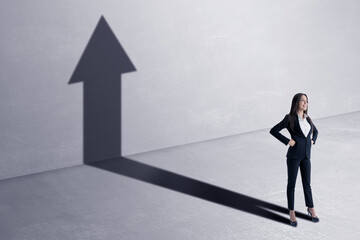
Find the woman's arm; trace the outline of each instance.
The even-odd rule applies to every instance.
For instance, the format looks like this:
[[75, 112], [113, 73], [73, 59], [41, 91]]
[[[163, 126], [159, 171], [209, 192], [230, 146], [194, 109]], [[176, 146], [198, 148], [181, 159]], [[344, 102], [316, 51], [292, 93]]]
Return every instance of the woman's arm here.
[[[284, 144], [287, 145], [290, 141], [290, 139], [289, 139], [280, 133], [281, 130], [287, 127], [288, 120], [289, 114], [287, 114], [281, 122], [280, 122], [276, 125], [270, 130], [270, 134], [271, 134]], [[314, 134], [315, 132], [315, 127], [314, 129]]]
[[318, 131], [314, 124], [313, 125], [314, 129], [313, 130], [313, 134], [312, 139], [314, 145], [315, 143], [318, 135]]

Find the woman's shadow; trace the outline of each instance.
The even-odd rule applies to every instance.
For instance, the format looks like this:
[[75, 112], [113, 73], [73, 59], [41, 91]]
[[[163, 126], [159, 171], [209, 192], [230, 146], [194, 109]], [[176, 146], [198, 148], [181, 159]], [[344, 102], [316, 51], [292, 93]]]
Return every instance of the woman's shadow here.
[[[120, 157], [107, 160], [89, 163], [86, 164], [95, 167], [119, 174], [159, 186], [195, 197], [243, 211], [272, 220], [289, 225], [289, 219], [272, 212], [273, 211], [281, 213], [288, 214], [288, 209], [277, 205], [254, 198], [238, 193], [213, 185], [194, 179], [142, 163], [130, 159], [125, 157]], [[309, 219], [308, 216], [302, 213], [296, 212], [297, 218]]]

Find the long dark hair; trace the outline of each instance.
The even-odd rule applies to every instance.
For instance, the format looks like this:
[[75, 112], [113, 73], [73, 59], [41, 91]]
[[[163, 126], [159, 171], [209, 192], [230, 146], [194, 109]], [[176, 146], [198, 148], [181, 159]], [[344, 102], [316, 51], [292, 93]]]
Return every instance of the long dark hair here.
[[[299, 107], [299, 103], [302, 95], [306, 96], [307, 100], [309, 99], [305, 93], [298, 93], [293, 97], [290, 111], [289, 116], [289, 125], [291, 130], [293, 131], [294, 129], [295, 116], [296, 118], [297, 116], [298, 111]], [[313, 123], [311, 119], [308, 115], [308, 106], [305, 111], [304, 109], [304, 112], [307, 116], [307, 118], [312, 128], [312, 132], [313, 130]]]

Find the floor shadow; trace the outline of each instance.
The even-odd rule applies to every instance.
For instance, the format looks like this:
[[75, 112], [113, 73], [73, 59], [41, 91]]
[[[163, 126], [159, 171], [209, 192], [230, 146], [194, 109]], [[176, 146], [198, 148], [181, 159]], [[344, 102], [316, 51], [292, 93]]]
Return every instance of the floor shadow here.
[[[139, 180], [192, 196], [239, 210], [275, 221], [289, 225], [289, 219], [272, 212], [273, 211], [281, 213], [288, 214], [288, 209], [277, 205], [254, 198], [213, 185], [194, 179], [142, 163], [123, 157], [94, 162], [87, 164], [88, 165], [105, 170], [119, 174]], [[298, 218], [308, 219], [308, 216], [302, 213], [296, 212]]]

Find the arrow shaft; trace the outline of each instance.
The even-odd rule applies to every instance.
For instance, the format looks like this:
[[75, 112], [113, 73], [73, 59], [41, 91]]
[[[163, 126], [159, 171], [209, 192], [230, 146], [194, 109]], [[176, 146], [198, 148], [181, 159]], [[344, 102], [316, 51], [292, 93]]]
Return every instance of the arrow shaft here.
[[121, 81], [119, 76], [113, 76], [114, 79], [108, 79], [93, 81], [85, 81], [84, 84], [84, 157], [84, 163], [88, 163], [101, 160], [114, 158], [121, 156], [121, 87]]

